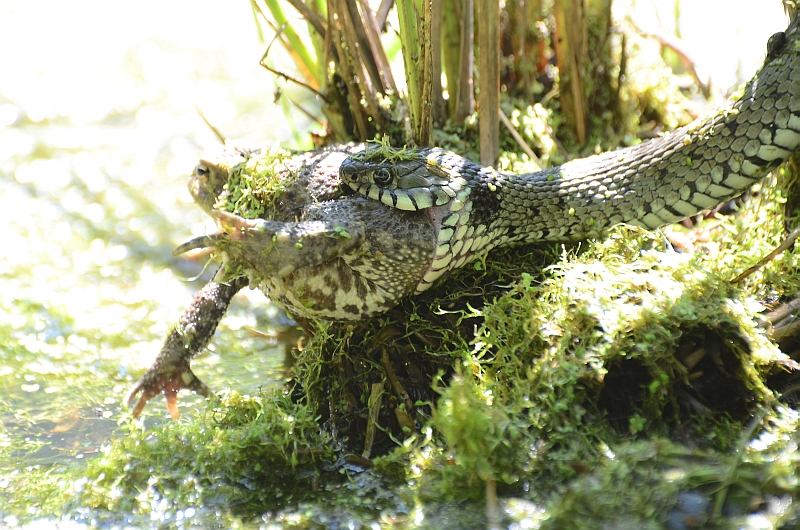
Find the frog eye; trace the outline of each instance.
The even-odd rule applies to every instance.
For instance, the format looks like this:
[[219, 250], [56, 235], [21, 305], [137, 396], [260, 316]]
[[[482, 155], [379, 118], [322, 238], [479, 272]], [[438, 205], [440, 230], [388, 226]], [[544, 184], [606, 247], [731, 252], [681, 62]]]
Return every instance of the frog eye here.
[[373, 174], [373, 180], [375, 184], [382, 185], [387, 185], [391, 182], [393, 177], [392, 173], [389, 169], [385, 168], [380, 168], [375, 170]]
[[196, 166], [195, 171], [195, 175], [199, 177], [205, 177], [209, 176], [210, 172], [208, 167], [205, 164], [201, 163]]

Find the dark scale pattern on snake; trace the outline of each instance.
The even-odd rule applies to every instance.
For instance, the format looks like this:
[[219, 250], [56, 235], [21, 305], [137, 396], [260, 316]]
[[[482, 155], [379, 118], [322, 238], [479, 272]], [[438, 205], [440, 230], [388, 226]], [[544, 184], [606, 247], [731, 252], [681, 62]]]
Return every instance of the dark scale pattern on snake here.
[[498, 246], [545, 241], [567, 241], [596, 236], [616, 224], [627, 223], [652, 229], [703, 211], [741, 194], [795, 152], [800, 144], [800, 20], [796, 16], [786, 31], [770, 38], [764, 66], [728, 107], [655, 140], [533, 174], [505, 174], [477, 165], [442, 149], [425, 149], [384, 159], [375, 157], [384, 150], [365, 150], [358, 146], [341, 146], [287, 158], [275, 176], [288, 182], [280, 197], [253, 220], [219, 210], [231, 166], [264, 155], [262, 151], [230, 146], [215, 160], [202, 160], [190, 178], [189, 189], [199, 206], [216, 219], [223, 230], [182, 244], [175, 253], [197, 248], [214, 248], [224, 258], [220, 274], [195, 297], [167, 338], [153, 366], [132, 388], [125, 400], [130, 403], [141, 393], [133, 412], [137, 416], [152, 396], [165, 393], [172, 416], [177, 417], [177, 392], [185, 387], [207, 395], [209, 388], [192, 373], [188, 362], [208, 343], [231, 298], [244, 286], [258, 287], [275, 302], [297, 316], [350, 322], [381, 314], [397, 304], [403, 297], [428, 289], [435, 280]]

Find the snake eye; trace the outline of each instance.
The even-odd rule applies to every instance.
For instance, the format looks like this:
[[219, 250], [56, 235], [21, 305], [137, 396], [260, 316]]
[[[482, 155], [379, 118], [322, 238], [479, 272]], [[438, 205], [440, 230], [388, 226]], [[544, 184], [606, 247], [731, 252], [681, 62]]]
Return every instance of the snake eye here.
[[376, 184], [381, 185], [387, 185], [391, 182], [393, 177], [392, 173], [389, 169], [385, 168], [380, 168], [375, 170], [373, 174], [373, 180]]

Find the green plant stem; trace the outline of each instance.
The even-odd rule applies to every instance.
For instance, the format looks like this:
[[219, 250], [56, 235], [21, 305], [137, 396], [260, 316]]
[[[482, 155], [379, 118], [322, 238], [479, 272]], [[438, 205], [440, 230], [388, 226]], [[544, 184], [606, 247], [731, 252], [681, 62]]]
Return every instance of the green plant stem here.
[[443, 0], [444, 6], [442, 17], [442, 38], [441, 42], [442, 52], [442, 68], [445, 74], [449, 96], [448, 103], [448, 112], [451, 117], [455, 115], [458, 92], [458, 87], [461, 40], [460, 17], [462, 0]]
[[554, 3], [554, 12], [557, 36], [553, 41], [556, 54], [561, 88], [560, 93], [562, 108], [568, 126], [573, 132], [578, 143], [584, 144], [587, 136], [586, 105], [581, 66], [586, 59], [587, 33], [585, 12], [580, 2], [576, 0], [561, 0]]
[[454, 117], [457, 122], [462, 122], [474, 112], [473, 75], [474, 53], [473, 31], [474, 11], [474, 0], [454, 0], [455, 4], [461, 6], [460, 23], [460, 38], [458, 76]]
[[408, 91], [408, 100], [413, 127], [412, 140], [418, 145], [431, 145], [433, 137], [432, 116], [430, 101], [432, 83], [431, 78], [432, 64], [430, 32], [431, 10], [429, 2], [424, 0], [397, 0], [397, 7], [402, 47]]
[[499, 153], [499, 95], [500, 91], [499, 66], [500, 53], [499, 32], [499, 0], [483, 0], [478, 2], [479, 23], [478, 28], [479, 54], [479, 115], [480, 137], [480, 160], [483, 165], [490, 166], [496, 164]]
[[309, 53], [308, 48], [298, 35], [284, 13], [279, 0], [263, 0], [273, 17], [279, 29], [283, 28], [282, 32], [288, 42], [281, 40], [303, 76], [312, 87], [318, 89], [323, 85], [323, 80], [319, 76], [320, 69], [318, 67], [316, 59]]

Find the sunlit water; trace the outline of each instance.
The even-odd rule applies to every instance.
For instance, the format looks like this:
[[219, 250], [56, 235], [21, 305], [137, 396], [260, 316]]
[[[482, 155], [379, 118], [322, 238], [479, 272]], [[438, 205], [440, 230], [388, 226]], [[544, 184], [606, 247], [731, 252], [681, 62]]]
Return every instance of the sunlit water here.
[[[219, 141], [196, 113], [195, 104], [227, 137], [287, 141], [293, 137], [289, 122], [302, 131], [312, 128], [300, 115], [287, 120], [273, 100], [277, 82], [257, 63], [263, 53], [248, 2], [144, 1], [133, 3], [80, 0], [69, 2], [23, 2], [0, 2], [0, 225], [4, 230], [0, 251], [0, 509], [0, 526], [9, 475], [21, 473], [29, 466], [74, 463], [91, 456], [115, 434], [123, 394], [153, 360], [169, 328], [212, 271], [195, 281], [184, 280], [199, 274], [205, 264], [172, 258], [171, 249], [189, 238], [213, 230], [213, 224], [192, 202], [185, 188], [186, 177], [202, 152], [219, 148]], [[282, 381], [283, 348], [253, 330], [265, 332], [284, 322], [259, 292], [239, 294], [210, 347], [194, 364], [197, 374], [215, 389], [232, 388], [245, 393]], [[737, 2], [699, 2], [712, 8], [711, 14], [690, 16], [683, 35], [694, 47], [701, 71], [711, 72], [719, 89], [748, 78], [762, 60], [767, 36], [785, 26], [777, 0], [755, 12]], [[146, 411], [159, 421], [168, 417], [162, 400], [154, 399]], [[184, 415], [202, 406], [199, 400], [183, 395], [181, 403]], [[707, 22], [721, 15], [741, 25], [716, 29]]]
[[[154, 358], [169, 327], [214, 269], [193, 283], [183, 279], [198, 275], [205, 263], [174, 259], [169, 252], [179, 243], [213, 229], [213, 224], [192, 203], [184, 184], [200, 153], [220, 148], [219, 140], [198, 116], [195, 104], [226, 137], [285, 141], [291, 138], [289, 123], [273, 100], [275, 81], [258, 63], [265, 46], [260, 43], [248, 2], [145, 1], [131, 4], [97, 1], [37, 3], [0, 1], [0, 220], [4, 236], [0, 251], [0, 497], [8, 482], [3, 475], [22, 471], [25, 466], [70, 462], [92, 455], [111, 437], [121, 413], [120, 398]], [[280, 382], [284, 350], [252, 330], [269, 333], [279, 315], [258, 291], [239, 295], [210, 349], [193, 366], [214, 389], [233, 388], [245, 393]], [[150, 416], [165, 417], [164, 400], [154, 400], [148, 410]], [[190, 414], [198, 400], [185, 396], [181, 411]], [[310, 128], [300, 117], [293, 117], [295, 126]]]

